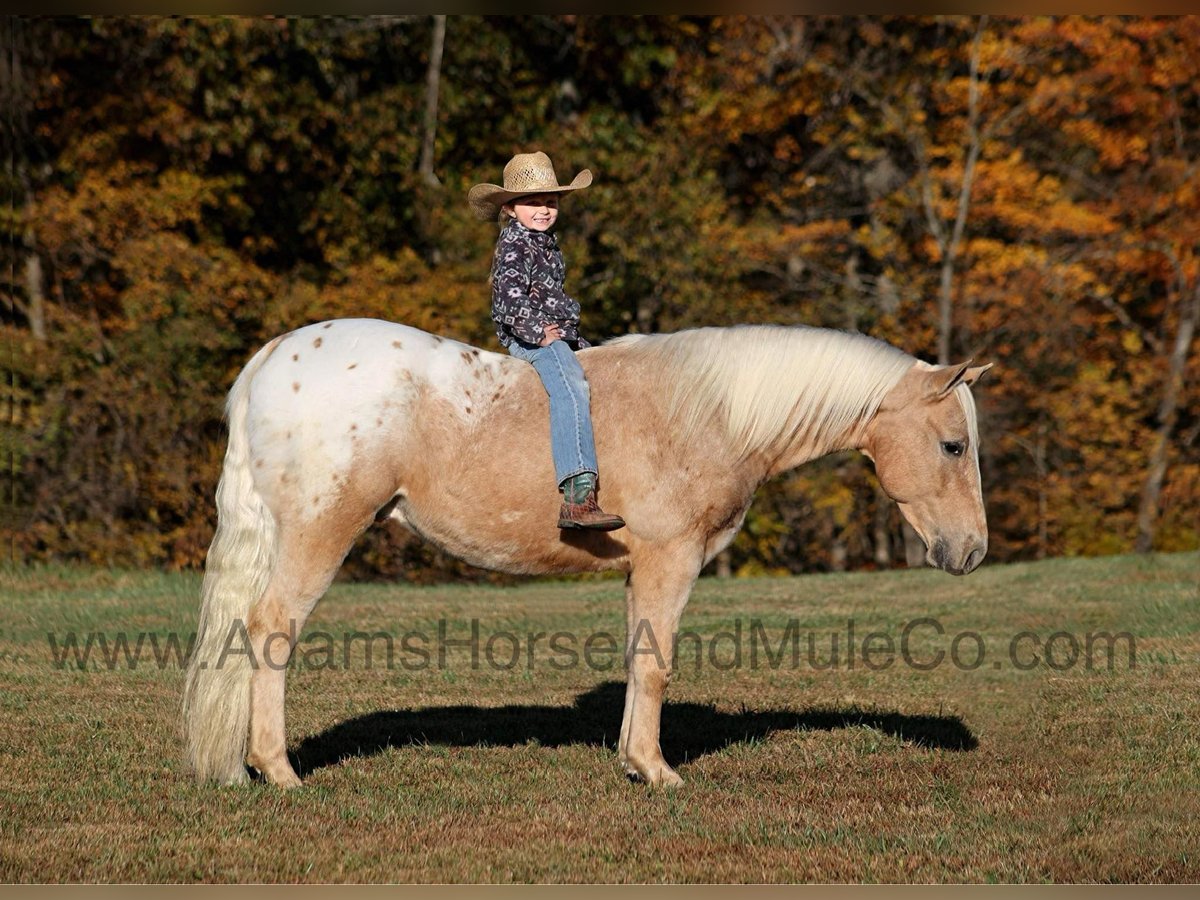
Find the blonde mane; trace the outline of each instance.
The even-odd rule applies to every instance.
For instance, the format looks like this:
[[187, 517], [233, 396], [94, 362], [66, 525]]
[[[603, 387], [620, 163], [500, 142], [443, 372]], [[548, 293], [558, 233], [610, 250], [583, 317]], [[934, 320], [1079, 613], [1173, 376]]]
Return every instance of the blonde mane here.
[[970, 387], [965, 384], [959, 384], [954, 389], [956, 395], [962, 405], [967, 422], [969, 446], [977, 452], [979, 447], [978, 422], [975, 402]]
[[767, 449], [781, 439], [802, 434], [824, 444], [844, 434], [852, 425], [873, 415], [883, 399], [917, 360], [897, 348], [862, 334], [801, 326], [742, 325], [729, 328], [703, 328], [670, 334], [628, 335], [605, 343], [657, 360], [671, 377], [653, 388], [668, 392], [672, 425], [686, 440], [715, 415], [721, 415], [739, 454]]

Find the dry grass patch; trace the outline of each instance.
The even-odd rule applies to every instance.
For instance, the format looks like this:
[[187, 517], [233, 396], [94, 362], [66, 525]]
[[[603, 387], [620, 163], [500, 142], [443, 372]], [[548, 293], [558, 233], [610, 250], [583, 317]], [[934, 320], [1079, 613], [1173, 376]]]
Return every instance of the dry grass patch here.
[[[46, 635], [127, 634], [186, 635], [195, 625], [197, 577], [69, 569], [9, 569], [0, 574], [0, 879], [8, 881], [1194, 881], [1200, 878], [1200, 724], [1195, 693], [1200, 655], [1199, 556], [1182, 554], [987, 567], [966, 579], [914, 572], [699, 583], [682, 626], [700, 636], [702, 658], [684, 662], [663, 715], [664, 752], [688, 782], [678, 791], [650, 791], [620, 776], [615, 751], [624, 691], [618, 655], [557, 667], [543, 638], [526, 657], [528, 635], [561, 633], [622, 636], [621, 585], [610, 581], [535, 583], [512, 588], [337, 585], [312, 619], [301, 646], [317, 647], [319, 634], [420, 632], [431, 638], [426, 666], [387, 665], [359, 639], [327, 666], [315, 655], [289, 675], [289, 736], [306, 787], [286, 795], [261, 784], [235, 789], [196, 785], [181, 766], [177, 724], [181, 675], [177, 665], [106, 665], [96, 649], [82, 666], [72, 654], [56, 666]], [[453, 648], [439, 666], [435, 642], [440, 619], [452, 640], [468, 636], [475, 618], [483, 641], [502, 631], [520, 638], [523, 653], [512, 669], [472, 661], [466, 648]], [[798, 660], [749, 659], [755, 621], [774, 653], [790, 626], [797, 630]], [[869, 666], [862, 642], [873, 632], [893, 642], [892, 663], [877, 651]], [[1124, 644], [1086, 643], [1095, 634], [1130, 635], [1132, 665]]]

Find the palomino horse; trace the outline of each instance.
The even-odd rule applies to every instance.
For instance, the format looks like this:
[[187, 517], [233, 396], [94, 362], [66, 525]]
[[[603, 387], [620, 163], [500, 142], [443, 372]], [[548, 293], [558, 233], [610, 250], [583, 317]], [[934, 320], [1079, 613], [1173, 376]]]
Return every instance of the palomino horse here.
[[578, 354], [590, 383], [604, 507], [625, 517], [627, 528], [613, 533], [559, 531], [549, 440], [547, 397], [531, 365], [391, 322], [347, 319], [311, 325], [269, 341], [243, 369], [228, 397], [229, 442], [217, 495], [218, 526], [207, 560], [197, 641], [188, 667], [183, 721], [190, 763], [199, 776], [229, 783], [247, 779], [246, 762], [280, 787], [301, 784], [285, 753], [285, 661], [316, 602], [324, 594], [356, 537], [375, 520], [390, 516], [448, 552], [474, 565], [512, 573], [550, 574], [617, 569], [626, 573], [626, 638], [653, 636], [660, 654], [627, 652], [627, 691], [618, 752], [627, 773], [655, 785], [681, 782], [659, 750], [660, 714], [678, 622], [700, 569], [735, 537], [756, 489], [771, 477], [833, 451], [854, 447], [873, 459], [882, 486], [926, 543], [928, 563], [957, 575], [973, 571], [987, 551], [987, 529], [980, 487], [975, 410], [969, 387], [988, 367], [930, 366], [872, 337], [805, 327], [743, 326], [621, 338]]

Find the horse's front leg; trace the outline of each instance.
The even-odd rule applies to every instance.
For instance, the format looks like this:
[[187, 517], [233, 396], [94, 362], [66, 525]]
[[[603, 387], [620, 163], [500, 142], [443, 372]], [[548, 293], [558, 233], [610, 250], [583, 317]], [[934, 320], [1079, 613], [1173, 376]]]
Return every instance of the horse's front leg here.
[[628, 683], [619, 750], [621, 761], [627, 773], [653, 785], [677, 786], [683, 781], [663, 759], [659, 739], [662, 702], [672, 674], [675, 638], [679, 621], [702, 563], [701, 553], [691, 547], [669, 553], [650, 554], [636, 561], [627, 584], [627, 623], [626, 662]]

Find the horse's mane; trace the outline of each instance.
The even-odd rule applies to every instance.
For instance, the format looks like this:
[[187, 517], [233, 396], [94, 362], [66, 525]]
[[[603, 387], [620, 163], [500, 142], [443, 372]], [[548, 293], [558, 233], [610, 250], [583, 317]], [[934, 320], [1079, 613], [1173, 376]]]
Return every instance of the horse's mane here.
[[666, 391], [673, 426], [685, 440], [716, 415], [721, 416], [738, 451], [744, 454], [769, 447], [781, 438], [803, 433], [818, 440], [836, 437], [857, 422], [874, 414], [885, 396], [916, 361], [912, 356], [878, 339], [857, 333], [802, 326], [741, 325], [728, 328], [702, 328], [669, 334], [627, 335], [606, 343], [630, 354], [647, 356], [661, 363], [664, 373], [662, 382], [647, 389]]

